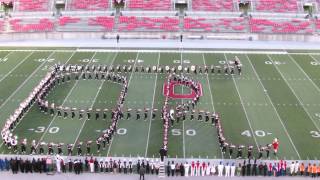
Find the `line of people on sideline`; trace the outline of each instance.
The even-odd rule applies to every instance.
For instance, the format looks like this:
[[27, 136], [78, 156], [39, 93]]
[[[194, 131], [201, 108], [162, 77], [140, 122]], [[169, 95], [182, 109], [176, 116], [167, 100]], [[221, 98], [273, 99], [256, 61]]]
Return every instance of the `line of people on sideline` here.
[[297, 161], [288, 162], [283, 160], [276, 161], [272, 162], [262, 162], [257, 163], [256, 159], [252, 164], [250, 158], [248, 161], [244, 160], [243, 163], [236, 164], [235, 162], [227, 162], [225, 163], [221, 162], [217, 164], [207, 162], [193, 161], [189, 164], [188, 162], [184, 163], [176, 163], [173, 161], [168, 161], [166, 168], [166, 173], [168, 177], [173, 176], [216, 176], [214, 175], [221, 176], [229, 177], [240, 176], [276, 176], [274, 177], [283, 176], [309, 176], [315, 178], [320, 176], [320, 163], [305, 163]]
[[[142, 159], [137, 161], [122, 159], [103, 158], [99, 159], [91, 157], [88, 157], [83, 160], [81, 159], [72, 159], [66, 160], [57, 154], [56, 156], [49, 156], [46, 158], [40, 158], [24, 159], [16, 157], [14, 158], [0, 158], [0, 171], [12, 171], [13, 174], [22, 173], [49, 173], [53, 172], [62, 173], [71, 173], [80, 174], [85, 172], [92, 173], [109, 173], [114, 174], [118, 173], [123, 174], [143, 174], [159, 175], [160, 165], [160, 159]], [[239, 176], [299, 176], [320, 177], [320, 163], [311, 162], [289, 161], [280, 160], [278, 161], [264, 161], [258, 162], [254, 159], [253, 163], [249, 160], [245, 160], [240, 163], [232, 162], [231, 160], [227, 162], [214, 163], [195, 161], [182, 163], [173, 161], [168, 161], [165, 167], [166, 174], [168, 177], [179, 176], [224, 176], [228, 177]]]

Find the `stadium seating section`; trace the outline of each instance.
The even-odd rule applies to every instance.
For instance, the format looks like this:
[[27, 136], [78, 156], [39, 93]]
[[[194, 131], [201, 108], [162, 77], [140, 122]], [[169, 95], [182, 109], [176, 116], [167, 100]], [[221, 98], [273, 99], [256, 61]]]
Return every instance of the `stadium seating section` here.
[[145, 17], [125, 16], [121, 16], [119, 19], [118, 30], [121, 31], [178, 31], [179, 29], [179, 19], [175, 17]]
[[3, 32], [4, 30], [4, 22], [2, 21], [0, 21], [0, 32]]
[[280, 20], [260, 19], [251, 19], [249, 23], [250, 25], [251, 32], [256, 33], [285, 33], [308, 34], [313, 33], [312, 25], [312, 21], [299, 19], [284, 20], [278, 19]]
[[47, 11], [49, 10], [50, 2], [49, 0], [16, 0], [15, 4], [17, 7], [18, 11]]
[[59, 22], [57, 28], [56, 26], [57, 31], [112, 31], [114, 27], [114, 17], [106, 16], [86, 17], [66, 17], [68, 16], [59, 18]]
[[233, 0], [193, 0], [192, 3], [192, 9], [195, 11], [233, 11], [234, 9], [234, 4]]
[[16, 19], [11, 19], [10, 22], [11, 30], [15, 32], [44, 32], [53, 31], [54, 29], [54, 21], [50, 19], [46, 18], [36, 19], [20, 19], [14, 18]]
[[171, 10], [172, 8], [172, 4], [171, 0], [128, 0], [126, 1], [127, 7], [127, 9], [138, 10], [150, 10], [154, 11], [163, 10]]
[[297, 0], [257, 0], [255, 3], [255, 9], [256, 11], [273, 12], [283, 13], [290, 12], [297, 12], [298, 10], [298, 4]]
[[92, 11], [97, 10], [107, 10], [109, 8], [109, 4], [110, 4], [109, 0], [69, 0], [72, 2], [69, 5], [70, 10], [88, 10]]
[[[174, 0], [126, 0], [125, 9], [130, 11], [126, 11], [122, 14], [115, 13], [111, 6], [112, 0], [66, 0], [66, 11], [62, 11], [62, 17], [52, 16], [54, 4], [54, 0], [3, 0], [6, 1], [14, 1], [14, 12], [13, 16], [0, 21], [0, 32], [7, 32], [39, 32], [62, 31], [70, 32], [74, 31], [81, 32], [87, 32], [91, 31], [96, 32], [110, 31], [131, 32], [176, 32], [180, 31], [189, 32], [216, 33], [250, 33], [285, 34], [283, 33], [310, 34], [320, 32], [320, 20], [305, 19], [303, 14], [297, 16], [283, 13], [301, 13], [302, 6], [303, 2], [313, 2], [320, 7], [320, 0], [305, 1], [299, 0], [255, 0], [251, 1], [253, 10], [259, 12], [273, 13], [273, 17], [270, 17], [264, 13], [252, 13], [253, 18], [246, 17], [244, 18], [233, 12], [237, 11], [237, 4], [242, 0], [188, 0], [192, 8], [187, 11], [187, 16], [174, 16]], [[210, 14], [206, 15], [207, 12], [221, 12], [223, 15]], [[111, 17], [111, 12], [108, 13], [100, 12], [109, 10], [113, 12]], [[275, 17], [274, 13], [279, 13]], [[28, 17], [24, 17], [26, 13]]]
[[217, 19], [213, 18], [185, 18], [184, 23], [184, 31], [190, 31], [211, 32], [246, 32], [247, 27], [244, 18], [221, 18]]
[[320, 20], [316, 20], [315, 23], [315, 28], [317, 32], [320, 32]]

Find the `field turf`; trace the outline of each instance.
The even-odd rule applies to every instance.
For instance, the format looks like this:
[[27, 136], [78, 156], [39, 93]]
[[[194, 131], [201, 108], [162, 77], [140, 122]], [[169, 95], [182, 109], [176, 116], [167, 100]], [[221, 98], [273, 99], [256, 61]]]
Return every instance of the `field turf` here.
[[[0, 52], [0, 123], [1, 127], [12, 112], [17, 108], [19, 104], [39, 82], [54, 63], [81, 64], [96, 64], [146, 66], [166, 65], [170, 66], [211, 65], [222, 65], [237, 56], [243, 65], [243, 75], [207, 74], [185, 74], [201, 82], [203, 89], [203, 94], [196, 108], [207, 111], [214, 111], [220, 113], [225, 136], [230, 141], [235, 144], [253, 145], [255, 147], [269, 143], [276, 137], [280, 140], [280, 148], [278, 157], [271, 156], [272, 159], [278, 158], [293, 159], [320, 159], [320, 55], [316, 53], [300, 52], [291, 51], [287, 53], [235, 52], [231, 53], [227, 51], [223, 53], [178, 51], [174, 52], [157, 51], [149, 52], [143, 50], [126, 52], [111, 51], [107, 52], [81, 51], [74, 49], [26, 49], [19, 51], [2, 48]], [[110, 119], [104, 120], [93, 120], [64, 118], [42, 114], [35, 104], [14, 131], [22, 138], [27, 137], [29, 144], [33, 138], [37, 141], [75, 143], [79, 141], [94, 140], [105, 129], [110, 125]], [[162, 144], [162, 123], [159, 112], [155, 120], [151, 120], [150, 115], [146, 120], [124, 119], [119, 121], [118, 132], [108, 147], [99, 153], [95, 152], [96, 146], [93, 142], [92, 150], [95, 155], [108, 156], [157, 157], [159, 149]], [[181, 158], [208, 158], [212, 159], [229, 158], [221, 153], [217, 140], [216, 130], [211, 124], [188, 119], [170, 128], [169, 137], [169, 156]], [[117, 84], [99, 80], [80, 80], [66, 83], [56, 87], [50, 92], [48, 99], [64, 106], [83, 108], [91, 107], [95, 109], [114, 108], [121, 87]], [[163, 87], [167, 74], [133, 72], [124, 74], [129, 78], [128, 94], [125, 101], [125, 108], [154, 108], [161, 109], [164, 102]], [[5, 154], [11, 153], [1, 142], [0, 153]], [[174, 92], [183, 93], [188, 93], [189, 89], [177, 88]], [[185, 100], [170, 100], [172, 106]]]

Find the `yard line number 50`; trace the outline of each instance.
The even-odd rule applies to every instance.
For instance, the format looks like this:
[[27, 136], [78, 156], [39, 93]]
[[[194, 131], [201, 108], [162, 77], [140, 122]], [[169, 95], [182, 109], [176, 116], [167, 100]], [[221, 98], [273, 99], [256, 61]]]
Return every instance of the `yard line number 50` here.
[[[180, 129], [172, 129], [171, 132], [173, 136], [178, 136], [182, 135], [182, 130]], [[127, 133], [127, 129], [125, 128], [118, 128], [120, 129], [116, 129], [118, 130], [116, 131], [118, 135], [126, 135]], [[188, 136], [194, 136], [196, 135], [196, 131], [193, 129], [189, 129], [185, 131], [185, 134]]]

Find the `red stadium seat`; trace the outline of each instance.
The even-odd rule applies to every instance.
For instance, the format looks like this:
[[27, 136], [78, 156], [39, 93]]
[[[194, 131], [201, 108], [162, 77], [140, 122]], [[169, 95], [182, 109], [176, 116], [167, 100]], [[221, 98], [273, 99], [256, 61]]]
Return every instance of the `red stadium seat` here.
[[71, 0], [70, 9], [73, 10], [92, 10], [90, 11], [99, 10], [107, 10], [109, 7], [109, 0]]
[[49, 0], [17, 0], [16, 3], [18, 11], [48, 11], [49, 9]]
[[99, 17], [89, 18], [88, 23], [89, 26], [101, 26], [106, 30], [112, 30], [114, 27], [114, 17], [107, 17], [97, 16]]
[[317, 32], [320, 32], [320, 20], [315, 20], [315, 28]]
[[184, 23], [184, 31], [188, 31], [207, 32], [246, 32], [246, 23], [243, 18], [185, 18]]
[[296, 12], [298, 11], [298, 7], [297, 0], [259, 0], [255, 1], [255, 6], [254, 6], [256, 11], [271, 12], [285, 13], [288, 12]]
[[128, 9], [139, 10], [150, 10], [154, 11], [163, 10], [170, 10], [172, 9], [172, 5], [171, 0], [126, 0], [127, 7]]
[[60, 18], [56, 29], [58, 31], [72, 31], [79, 32], [84, 31], [88, 32], [93, 31], [91, 32], [108, 31], [112, 31], [114, 27], [114, 17], [112, 16], [101, 16], [81, 17], [72, 17], [66, 16]]
[[4, 21], [0, 21], [0, 32], [3, 32], [4, 30]]
[[192, 9], [195, 11], [218, 11], [216, 12], [223, 11], [235, 11], [234, 7], [233, 0], [192, 0]]
[[313, 33], [312, 25], [312, 21], [307, 20], [303, 19], [299, 19], [283, 20], [279, 19], [275, 20], [265, 19], [253, 19], [255, 18], [251, 19], [249, 23], [251, 32], [256, 33], [285, 33], [292, 34], [290, 33], [303, 34], [308, 34]]
[[66, 16], [64, 17], [59, 18], [59, 25], [61, 26], [65, 26], [67, 24], [72, 23], [76, 23], [80, 21], [82, 19], [78, 18], [69, 17]]
[[179, 29], [179, 19], [176, 17], [146, 17], [126, 16], [122, 16], [119, 18], [119, 22], [118, 27], [119, 31], [178, 31]]
[[11, 28], [12, 31], [17, 32], [44, 32], [53, 31], [54, 29], [54, 22], [51, 20], [47, 18], [43, 18], [39, 19], [13, 19], [9, 21]]

